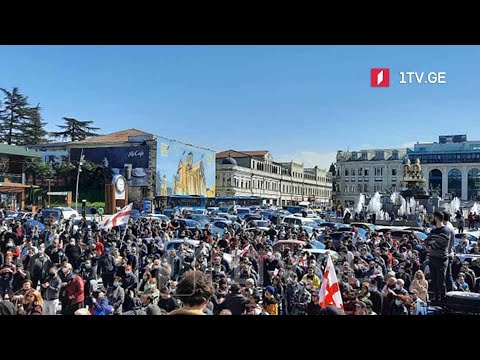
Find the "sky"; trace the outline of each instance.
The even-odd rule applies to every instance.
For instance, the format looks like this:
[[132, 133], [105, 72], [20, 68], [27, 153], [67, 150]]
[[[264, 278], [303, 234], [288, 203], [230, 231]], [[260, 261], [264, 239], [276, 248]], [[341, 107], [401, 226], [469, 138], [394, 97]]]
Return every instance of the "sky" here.
[[[73, 117], [80, 120], [92, 120], [103, 134], [134, 128], [214, 150], [270, 150], [275, 161], [296, 161], [308, 166], [328, 167], [339, 150], [412, 146], [416, 142], [438, 142], [438, 136], [448, 134], [467, 134], [469, 140], [479, 140], [480, 46], [167, 46], [0, 46], [0, 87], [10, 89], [17, 86], [33, 105], [40, 103], [49, 132], [55, 130], [62, 117]], [[399, 84], [401, 71], [446, 72], [446, 84]], [[370, 68], [391, 68], [390, 88], [370, 87]]]

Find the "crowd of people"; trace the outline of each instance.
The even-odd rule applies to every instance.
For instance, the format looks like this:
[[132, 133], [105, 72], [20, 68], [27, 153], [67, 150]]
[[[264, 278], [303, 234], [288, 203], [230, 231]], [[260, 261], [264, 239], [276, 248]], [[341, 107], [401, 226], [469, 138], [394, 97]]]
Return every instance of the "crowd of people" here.
[[[331, 241], [328, 227], [310, 234], [299, 226], [290, 225], [286, 228], [271, 223], [267, 229], [247, 228], [246, 222], [231, 223], [222, 234], [214, 235], [209, 224], [203, 228], [189, 229], [179, 223], [183, 214], [175, 214], [169, 222], [152, 219], [131, 219], [126, 228], [102, 229], [95, 220], [89, 225], [84, 219], [75, 231], [69, 222], [48, 226], [44, 233], [24, 222], [11, 223], [0, 235], [0, 314], [21, 315], [152, 315], [173, 314], [242, 315], [311, 315], [334, 314], [357, 315], [426, 315], [431, 301], [441, 302], [449, 290], [480, 292], [480, 262], [474, 257], [461, 261], [457, 254], [480, 254], [478, 244], [469, 249], [468, 239], [454, 247], [454, 233], [449, 213], [438, 211], [433, 214], [432, 231], [424, 242], [412, 237], [392, 238], [391, 232], [368, 232], [365, 240], [347, 235], [339, 241]], [[327, 255], [309, 252], [310, 241], [320, 239], [333, 258], [344, 308], [320, 307], [319, 298]], [[274, 244], [280, 239], [299, 240], [279, 250], [274, 250]]]

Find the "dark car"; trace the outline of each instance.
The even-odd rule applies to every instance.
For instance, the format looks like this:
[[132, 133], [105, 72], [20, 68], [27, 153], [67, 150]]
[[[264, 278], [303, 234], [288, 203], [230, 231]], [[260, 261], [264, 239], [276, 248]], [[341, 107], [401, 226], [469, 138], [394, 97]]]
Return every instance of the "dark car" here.
[[261, 215], [257, 214], [248, 214], [244, 216], [243, 219], [244, 220], [247, 222], [249, 222], [253, 220], [261, 220], [263, 219]]

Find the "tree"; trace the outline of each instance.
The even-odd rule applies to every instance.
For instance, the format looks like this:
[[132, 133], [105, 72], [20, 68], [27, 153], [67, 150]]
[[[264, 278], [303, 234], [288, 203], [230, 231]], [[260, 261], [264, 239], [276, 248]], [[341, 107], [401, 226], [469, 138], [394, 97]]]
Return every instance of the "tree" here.
[[30, 108], [28, 114], [28, 118], [22, 126], [23, 134], [23, 140], [22, 138], [23, 145], [31, 145], [42, 144], [48, 142], [47, 136], [47, 132], [44, 128], [47, 122], [42, 122], [41, 112], [40, 114], [41, 108], [39, 104], [35, 108]]
[[4, 107], [0, 113], [1, 131], [1, 137], [10, 145], [15, 145], [23, 143], [22, 128], [24, 122], [28, 120], [32, 112], [31, 107], [29, 109], [28, 98], [20, 93], [18, 88], [15, 86], [11, 92], [3, 88], [0, 89], [5, 96]]
[[334, 175], [335, 175], [336, 171], [336, 167], [335, 167], [334, 163], [331, 163], [329, 170], [330, 173]]
[[60, 128], [65, 130], [63, 131], [55, 132], [51, 132], [50, 135], [55, 138], [69, 139], [71, 142], [76, 141], [84, 140], [88, 137], [98, 136], [99, 135], [93, 131], [98, 130], [100, 128], [92, 127], [93, 121], [82, 121], [71, 118], [64, 117], [62, 118], [65, 122], [65, 125], [56, 125]]
[[35, 186], [37, 178], [43, 179], [47, 179], [53, 177], [54, 173], [50, 165], [49, 165], [39, 159], [35, 158], [33, 159], [28, 159], [26, 163], [25, 172], [27, 177], [32, 177], [32, 182]]

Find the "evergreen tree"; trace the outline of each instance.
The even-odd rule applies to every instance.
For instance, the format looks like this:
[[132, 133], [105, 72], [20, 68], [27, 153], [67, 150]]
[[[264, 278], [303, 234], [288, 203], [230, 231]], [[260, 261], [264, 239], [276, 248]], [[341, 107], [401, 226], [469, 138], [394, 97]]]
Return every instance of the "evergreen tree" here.
[[9, 145], [14, 145], [21, 144], [23, 141], [22, 131], [24, 123], [29, 120], [29, 116], [31, 115], [32, 111], [28, 103], [28, 98], [20, 93], [18, 88], [15, 86], [11, 92], [3, 88], [0, 89], [5, 96], [4, 106], [0, 114], [1, 134], [2, 139]]
[[47, 123], [42, 121], [41, 112], [40, 114], [41, 108], [39, 104], [35, 107], [30, 109], [28, 114], [28, 118], [22, 126], [23, 133], [22, 138], [23, 145], [31, 145], [42, 144], [48, 142], [47, 135], [48, 134], [44, 127]]
[[98, 136], [99, 135], [93, 131], [98, 130], [100, 128], [92, 127], [93, 121], [82, 121], [71, 118], [64, 117], [65, 125], [56, 125], [60, 128], [65, 130], [57, 132], [51, 132], [50, 135], [55, 138], [69, 139], [71, 142], [76, 141], [84, 140], [88, 137]]
[[336, 168], [334, 164], [335, 163], [331, 163], [329, 170], [329, 174], [330, 173], [334, 175], [337, 175], [335, 174], [336, 172]]
[[27, 178], [32, 177], [32, 182], [35, 186], [38, 178], [43, 179], [47, 179], [52, 178], [54, 174], [53, 170], [49, 164], [47, 164], [39, 159], [36, 158], [32, 159], [28, 159], [25, 167], [25, 171]]

